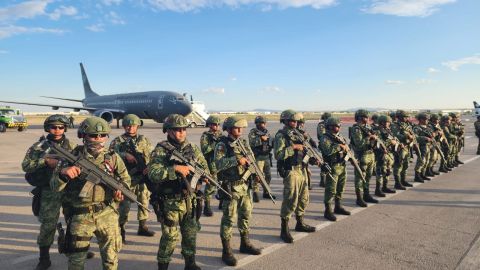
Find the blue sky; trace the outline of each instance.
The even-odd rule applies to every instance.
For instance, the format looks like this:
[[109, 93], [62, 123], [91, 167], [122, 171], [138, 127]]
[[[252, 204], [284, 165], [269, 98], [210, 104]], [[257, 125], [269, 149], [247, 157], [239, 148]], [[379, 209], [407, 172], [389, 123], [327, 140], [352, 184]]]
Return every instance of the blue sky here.
[[[43, 102], [52, 102], [38, 95], [83, 98], [83, 91], [78, 63], [83, 62], [93, 89], [100, 94], [106, 94], [158, 90], [185, 92], [206, 103], [207, 108], [217, 110], [249, 110], [257, 108], [311, 110], [333, 110], [357, 107], [375, 107], [416, 109], [439, 108], [470, 108], [474, 99], [480, 99], [480, 15], [480, 1], [476, 0], [188, 0], [144, 0], [62, 1], [58, 0], [18, 1], [0, 1], [0, 83], [1, 99]], [[38, 107], [28, 110], [40, 111]]]

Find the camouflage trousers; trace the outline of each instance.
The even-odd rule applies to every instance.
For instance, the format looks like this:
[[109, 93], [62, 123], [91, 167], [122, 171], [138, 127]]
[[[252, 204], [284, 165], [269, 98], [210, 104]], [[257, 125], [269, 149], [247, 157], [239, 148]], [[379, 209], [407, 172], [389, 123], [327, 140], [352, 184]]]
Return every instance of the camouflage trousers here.
[[327, 175], [326, 182], [324, 202], [326, 204], [331, 204], [333, 200], [341, 200], [345, 187], [347, 175], [346, 165], [344, 161], [343, 163], [330, 164], [332, 169], [331, 173], [331, 177]]
[[479, 139], [478, 137], [479, 141], [477, 148], [477, 153], [475, 154], [479, 155], [480, 153], [480, 136]]
[[223, 201], [223, 215], [221, 220], [220, 229], [220, 235], [222, 239], [230, 240], [232, 236], [233, 230], [233, 225], [236, 219], [238, 228], [241, 235], [248, 234], [249, 230], [249, 223], [252, 216], [252, 211], [253, 207], [252, 202], [252, 198], [250, 197], [247, 184], [246, 183], [233, 187], [231, 194], [233, 199], [227, 199]]
[[[131, 188], [137, 196], [137, 200], [144, 205], [148, 207], [149, 203], [150, 193], [145, 184], [136, 184], [136, 185], [132, 182]], [[129, 219], [129, 214], [131, 206], [130, 200], [126, 199], [120, 203], [119, 210], [119, 224], [126, 224]], [[148, 210], [138, 207], [137, 214], [137, 220], [144, 220], [148, 219], [149, 215]]]
[[402, 179], [406, 180], [406, 174], [409, 164], [410, 153], [408, 147], [406, 147], [399, 150], [398, 154], [395, 155], [395, 160], [393, 170], [394, 168], [394, 173], [395, 179], [401, 180]]
[[118, 223], [118, 211], [113, 207], [117, 207], [112, 205], [96, 213], [92, 213], [73, 215], [69, 225], [70, 232], [72, 236], [72, 240], [71, 247], [74, 249], [72, 253], [67, 254], [68, 258], [68, 270], [83, 270], [91, 237], [95, 235], [97, 239], [100, 251], [102, 262], [103, 270], [118, 269], [118, 254], [122, 247], [122, 243]]
[[197, 221], [192, 213], [195, 205], [192, 205], [192, 198], [187, 198], [185, 199], [170, 199], [164, 200], [163, 205], [164, 221], [162, 224], [162, 235], [160, 239], [159, 248], [157, 255], [157, 259], [158, 263], [169, 263], [174, 250], [181, 234], [182, 238], [181, 243], [182, 250], [181, 252], [184, 257], [194, 256], [196, 252], [196, 239], [197, 233], [200, 229], [200, 223]]
[[[217, 187], [213, 184], [208, 183], [208, 184], [205, 185], [204, 193], [206, 202], [207, 201], [210, 201], [213, 194], [215, 194], [217, 191]], [[211, 174], [216, 181], [217, 179], [216, 174], [212, 173], [212, 169], [210, 169]]]
[[297, 217], [303, 216], [307, 207], [309, 203], [309, 193], [307, 179], [307, 173], [305, 168], [300, 165], [292, 168], [292, 170], [288, 171], [286, 176], [283, 180], [284, 189], [283, 190], [283, 199], [280, 213], [280, 217], [283, 218], [289, 219], [293, 211]]
[[48, 187], [41, 187], [41, 196], [40, 209], [38, 219], [41, 224], [39, 234], [37, 238], [37, 243], [39, 247], [47, 247], [51, 246], [54, 240], [56, 229], [56, 225], [58, 221], [60, 212], [61, 204], [61, 199], [62, 193], [53, 191]]
[[[268, 185], [270, 185], [271, 179], [271, 168], [269, 159], [263, 160], [265, 159], [257, 159], [256, 162], [260, 170], [262, 170], [265, 176], [265, 179]], [[253, 191], [258, 192], [260, 188], [261, 184], [261, 183], [255, 181], [253, 185]], [[265, 189], [264, 192], [265, 193], [266, 193]]]
[[429, 144], [425, 144], [427, 145], [422, 145], [420, 146], [421, 158], [417, 156], [416, 164], [415, 168], [415, 172], [419, 173], [420, 174], [424, 174], [427, 168], [428, 163], [430, 159], [430, 152], [431, 145]]
[[376, 184], [379, 186], [385, 185], [386, 186], [389, 180], [390, 173], [391, 175], [394, 162], [394, 157], [393, 153], [390, 152], [381, 156], [383, 157], [376, 160]]
[[440, 156], [437, 150], [433, 145], [430, 150], [430, 156], [429, 161], [427, 167], [428, 168], [434, 167], [436, 163], [437, 163], [440, 158]]
[[457, 142], [456, 140], [452, 140], [450, 142], [449, 140], [448, 155], [447, 161], [452, 164], [455, 159], [456, 155], [458, 155], [456, 147], [457, 146]]
[[374, 173], [375, 167], [375, 156], [373, 152], [374, 151], [368, 151], [361, 154], [356, 155], [359, 162], [360, 169], [362, 170], [365, 180], [365, 181], [361, 179], [361, 178], [357, 171], [355, 171], [355, 191], [361, 193], [370, 191], [369, 190], [369, 186], [370, 180], [372, 177]]

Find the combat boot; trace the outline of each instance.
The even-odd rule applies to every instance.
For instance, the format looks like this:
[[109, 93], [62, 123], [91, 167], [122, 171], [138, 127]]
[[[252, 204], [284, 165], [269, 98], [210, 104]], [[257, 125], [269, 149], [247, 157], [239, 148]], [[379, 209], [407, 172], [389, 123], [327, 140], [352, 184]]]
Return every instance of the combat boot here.
[[249, 240], [248, 234], [241, 234], [241, 239], [240, 252], [246, 254], [255, 255], [259, 255], [261, 254], [261, 250], [257, 248], [254, 247]]
[[51, 263], [49, 253], [50, 246], [46, 246], [48, 247], [40, 247], [40, 254], [39, 261], [35, 269], [36, 270], [43, 270], [48, 269], [51, 265]]
[[420, 173], [416, 172], [415, 171], [415, 175], [414, 182], [424, 183], [424, 182], [423, 178], [422, 178]]
[[460, 161], [458, 157], [457, 156], [455, 160], [459, 165], [463, 165], [465, 163], [461, 161]]
[[306, 224], [304, 222], [303, 216], [296, 216], [296, 218], [297, 222], [295, 227], [295, 231], [300, 232], [306, 232], [308, 233], [315, 232], [316, 228]]
[[422, 172], [420, 175], [424, 181], [425, 180], [429, 181], [432, 179], [428, 177], [424, 174]]
[[258, 192], [254, 191], [253, 194], [253, 202], [258, 203], [260, 201], [259, 198]]
[[158, 263], [158, 270], [168, 270], [169, 263]]
[[383, 181], [382, 192], [387, 193], [396, 193], [396, 191], [389, 188], [388, 189], [387, 182], [385, 180]]
[[331, 206], [329, 203], [325, 203], [325, 207], [324, 218], [331, 221], [335, 222], [337, 219], [336, 217], [332, 211]]
[[439, 167], [439, 172], [446, 173], [450, 172], [446, 169], [446, 168], [444, 164], [441, 164], [440, 169]]
[[222, 201], [220, 198], [219, 203], [218, 209], [221, 210], [222, 210], [223, 206], [223, 199]]
[[405, 178], [406, 178], [406, 175], [401, 175], [401, 180], [400, 180], [402, 185], [405, 187], [413, 187], [413, 185], [407, 182]]
[[231, 266], [235, 266], [237, 265], [237, 261], [233, 254], [230, 244], [230, 241], [222, 238], [222, 248], [223, 246], [222, 253], [222, 260], [226, 265]]
[[434, 175], [435, 176], [441, 174], [438, 172], [433, 170], [433, 167], [430, 167], [429, 169], [430, 173]]
[[339, 199], [335, 199], [335, 203], [334, 212], [335, 214], [346, 215], [351, 215], [350, 211], [348, 211], [341, 205], [341, 201]]
[[326, 175], [322, 174], [321, 173], [320, 180], [319, 186], [321, 187], [325, 187], [326, 186], [325, 181], [326, 183], [325, 179], [326, 181]]
[[[263, 198], [266, 199], [270, 199], [270, 197], [268, 193], [267, 192], [263, 192]], [[276, 199], [276, 196], [272, 194], [271, 195], [274, 200]]]
[[213, 216], [213, 213], [211, 209], [210, 203], [210, 199], [206, 199], [205, 201], [204, 210], [203, 208], [203, 213], [206, 217], [210, 217]]
[[126, 244], [126, 237], [125, 224], [121, 224], [119, 225], [120, 227], [120, 232], [122, 240], [122, 243], [125, 244]]
[[435, 175], [431, 167], [429, 167], [425, 170], [425, 174], [424, 175], [428, 177], [434, 177]]
[[139, 220], [139, 227], [137, 233], [137, 235], [151, 237], [155, 235], [155, 232], [148, 229], [148, 227], [146, 225], [146, 219], [144, 220]]
[[386, 197], [386, 196], [382, 191], [380, 187], [380, 183], [377, 182], [376, 184], [375, 195], [378, 197]]
[[361, 207], [366, 207], [368, 206], [364, 200], [362, 196], [360, 191], [356, 191], [356, 197], [357, 195], [356, 204]]
[[201, 268], [200, 267], [196, 265], [195, 259], [195, 255], [191, 255], [193, 256], [184, 256], [185, 261], [185, 265], [184, 270], [201, 270]]
[[365, 202], [370, 203], [378, 203], [378, 200], [374, 199], [369, 193], [368, 189], [366, 190], [364, 190], [363, 198]]
[[398, 178], [395, 174], [394, 176], [395, 182], [394, 188], [397, 190], [406, 190], [406, 187], [403, 186], [399, 178], [399, 176]]
[[282, 218], [281, 221], [281, 234], [280, 236], [282, 240], [286, 243], [293, 243], [293, 238], [290, 233], [289, 227], [288, 220], [287, 218]]

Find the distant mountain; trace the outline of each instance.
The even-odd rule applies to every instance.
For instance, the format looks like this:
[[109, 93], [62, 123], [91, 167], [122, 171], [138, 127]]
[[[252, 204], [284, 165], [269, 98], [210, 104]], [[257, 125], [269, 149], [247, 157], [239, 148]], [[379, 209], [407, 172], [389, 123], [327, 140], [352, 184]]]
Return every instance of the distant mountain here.
[[371, 108], [366, 107], [368, 108], [362, 107], [359, 107], [355, 108], [351, 108], [344, 111], [350, 112], [354, 112], [360, 109], [364, 109], [371, 112], [384, 111], [389, 111], [393, 109], [383, 108], [376, 107], [378, 108], [371, 107]]

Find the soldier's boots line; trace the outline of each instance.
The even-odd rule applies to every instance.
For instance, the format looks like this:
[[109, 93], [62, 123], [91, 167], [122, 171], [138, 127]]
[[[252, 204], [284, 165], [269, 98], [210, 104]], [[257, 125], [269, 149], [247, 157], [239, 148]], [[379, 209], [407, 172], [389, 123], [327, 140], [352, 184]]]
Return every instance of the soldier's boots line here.
[[356, 191], [356, 195], [357, 199], [356, 200], [356, 204], [361, 207], [366, 207], [368, 206], [364, 200], [363, 196], [362, 196], [360, 191]]
[[222, 253], [222, 260], [226, 265], [231, 266], [235, 266], [237, 265], [237, 261], [233, 254], [233, 252], [230, 245], [230, 241], [222, 238], [222, 248], [223, 246]]
[[329, 203], [325, 203], [325, 207], [324, 218], [330, 221], [335, 222], [337, 219], [335, 215], [333, 214], [331, 205]]
[[364, 189], [363, 200], [367, 203], [378, 203], [378, 200], [374, 199], [370, 194], [368, 189], [366, 189], [365, 191]]
[[51, 263], [49, 253], [50, 246], [46, 246], [48, 247], [40, 247], [40, 254], [39, 261], [35, 269], [36, 270], [44, 270], [48, 269], [51, 265]]
[[139, 225], [137, 233], [137, 235], [143, 236], [152, 237], [155, 235], [155, 232], [149, 229], [146, 225], [146, 220], [139, 220]]
[[158, 270], [167, 270], [169, 265], [169, 263], [158, 263]]
[[281, 218], [281, 234], [280, 236], [282, 240], [286, 243], [293, 243], [293, 238], [290, 233], [289, 225], [288, 220], [287, 218]]
[[295, 227], [295, 231], [300, 232], [306, 232], [308, 233], [315, 232], [316, 228], [309, 225], [305, 224], [303, 216], [296, 216], [296, 218], [297, 222]]
[[204, 206], [203, 213], [206, 217], [210, 217], [213, 216], [213, 212], [211, 208], [210, 201], [210, 199], [206, 199], [205, 202]]
[[320, 185], [320, 187], [324, 187], [325, 189], [326, 185], [325, 186], [326, 179], [326, 175], [321, 174], [320, 179], [319, 187]]
[[346, 215], [351, 215], [350, 211], [348, 211], [341, 205], [341, 201], [339, 199], [335, 199], [335, 203], [334, 212], [335, 214]]
[[258, 203], [260, 201], [259, 197], [258, 192], [254, 191], [253, 194], [253, 201], [254, 203]]
[[193, 256], [184, 256], [185, 261], [185, 265], [184, 270], [201, 270], [201, 268], [197, 265], [196, 264], [195, 259], [195, 255], [191, 255]]
[[243, 234], [242, 233], [241, 238], [240, 252], [246, 254], [255, 255], [259, 255], [261, 254], [261, 250], [257, 248], [252, 245], [249, 239], [248, 234]]
[[380, 186], [380, 183], [377, 182], [376, 184], [375, 195], [379, 197], [386, 197], [386, 196], [383, 192]]

